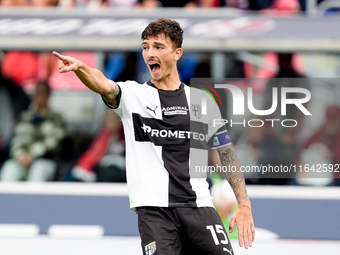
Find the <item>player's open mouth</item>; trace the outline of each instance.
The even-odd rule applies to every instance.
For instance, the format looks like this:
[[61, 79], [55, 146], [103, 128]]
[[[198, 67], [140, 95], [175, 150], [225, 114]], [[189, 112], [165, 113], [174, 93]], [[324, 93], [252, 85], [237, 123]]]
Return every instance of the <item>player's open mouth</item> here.
[[160, 65], [157, 63], [152, 63], [154, 64], [149, 64], [150, 69], [152, 74], [157, 74], [160, 70]]

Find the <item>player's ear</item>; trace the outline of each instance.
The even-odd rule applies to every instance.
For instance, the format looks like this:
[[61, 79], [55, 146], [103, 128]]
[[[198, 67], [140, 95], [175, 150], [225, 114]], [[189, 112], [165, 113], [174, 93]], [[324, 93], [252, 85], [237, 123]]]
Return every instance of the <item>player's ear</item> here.
[[176, 50], [175, 48], [174, 54], [174, 58], [176, 61], [179, 60], [183, 53], [183, 52], [182, 48], [177, 48]]

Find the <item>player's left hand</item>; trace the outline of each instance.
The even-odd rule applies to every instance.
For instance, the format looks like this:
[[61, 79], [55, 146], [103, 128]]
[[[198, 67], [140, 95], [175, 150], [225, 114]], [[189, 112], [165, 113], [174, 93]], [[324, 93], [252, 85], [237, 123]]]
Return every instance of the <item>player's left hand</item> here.
[[239, 205], [238, 209], [234, 212], [231, 218], [229, 228], [229, 233], [233, 232], [235, 224], [235, 222], [238, 230], [239, 242], [240, 247], [243, 247], [243, 243], [245, 248], [251, 247], [253, 242], [254, 242], [255, 236], [255, 232], [253, 218], [250, 205]]

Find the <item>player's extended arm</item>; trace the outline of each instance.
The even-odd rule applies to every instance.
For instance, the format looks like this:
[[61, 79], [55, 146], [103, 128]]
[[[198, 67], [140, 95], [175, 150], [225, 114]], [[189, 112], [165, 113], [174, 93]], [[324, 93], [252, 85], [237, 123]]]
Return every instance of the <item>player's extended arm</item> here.
[[229, 228], [230, 233], [234, 230], [235, 221], [238, 229], [239, 240], [239, 244], [242, 248], [244, 242], [245, 249], [249, 247], [247, 246], [252, 246], [255, 236], [254, 224], [251, 209], [251, 204], [247, 194], [245, 182], [243, 174], [240, 168], [240, 163], [237, 156], [235, 151], [231, 145], [228, 145], [221, 148], [217, 149], [221, 160], [222, 166], [226, 166], [229, 171], [227, 173], [227, 179], [231, 186], [235, 194], [238, 204], [238, 209], [234, 213], [231, 218]]
[[117, 106], [117, 97], [119, 93], [119, 88], [117, 84], [111, 80], [107, 79], [101, 71], [97, 69], [92, 68], [88, 66], [84, 63], [79, 60], [69, 56], [65, 56], [58, 53], [54, 51], [52, 54], [60, 60], [58, 62], [59, 72], [62, 73], [74, 71], [75, 73], [82, 82], [86, 86], [93, 91], [101, 95], [104, 99], [108, 103], [113, 106]]

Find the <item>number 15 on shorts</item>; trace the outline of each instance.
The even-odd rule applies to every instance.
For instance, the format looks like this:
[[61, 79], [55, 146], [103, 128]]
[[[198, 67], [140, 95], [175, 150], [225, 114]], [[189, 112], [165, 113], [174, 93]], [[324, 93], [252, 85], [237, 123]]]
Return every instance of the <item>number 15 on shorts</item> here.
[[[215, 245], [221, 245], [219, 244], [225, 245], [229, 243], [227, 235], [224, 230], [224, 227], [221, 225], [217, 224], [215, 225], [210, 225], [206, 226], [206, 229], [209, 230], [214, 241]], [[233, 253], [229, 250], [225, 248], [223, 248], [223, 251], [225, 251], [229, 253], [230, 254], [232, 254]], [[219, 239], [217, 234], [223, 234], [222, 235], [223, 237], [220, 239]]]
[[[206, 229], [210, 230], [210, 232], [216, 245], [223, 244], [228, 244], [228, 239], [223, 227], [223, 226], [216, 224], [217, 225], [210, 225], [206, 226]], [[217, 237], [217, 233], [219, 233], [223, 235], [223, 239], [221, 240]], [[214, 227], [215, 226], [215, 229]]]

